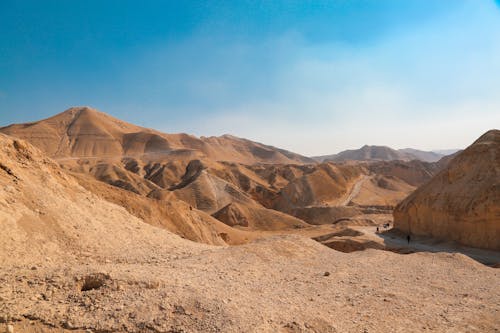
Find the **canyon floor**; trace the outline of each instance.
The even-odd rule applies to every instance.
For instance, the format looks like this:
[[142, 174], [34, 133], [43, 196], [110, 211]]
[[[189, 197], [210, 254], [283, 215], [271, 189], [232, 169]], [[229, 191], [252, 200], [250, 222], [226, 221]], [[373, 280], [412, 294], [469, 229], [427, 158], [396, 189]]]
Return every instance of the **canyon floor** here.
[[272, 237], [241, 246], [227, 247], [172, 245], [162, 251], [142, 253], [139, 248], [133, 256], [95, 257], [74, 258], [64, 262], [51, 262], [49, 257], [45, 265], [33, 265], [28, 262], [0, 270], [0, 289], [2, 321], [12, 324], [18, 332], [37, 332], [88, 331], [101, 332], [124, 331], [161, 332], [421, 332], [425, 331], [448, 332], [498, 332], [500, 325], [500, 297], [498, 289], [500, 278], [498, 271], [457, 253], [415, 253], [406, 255], [372, 249], [348, 253], [338, 252], [305, 237], [290, 235]]
[[[135, 227], [138, 233], [156, 232], [158, 238], [145, 239], [146, 244], [124, 244], [123, 251], [71, 251], [78, 255], [41, 255], [34, 260], [28, 256], [21, 256], [14, 264], [0, 268], [0, 321], [13, 327], [18, 332], [303, 332], [498, 332], [500, 325], [500, 272], [459, 252], [466, 253], [486, 262], [500, 262], [498, 252], [467, 248], [422, 238], [412, 239], [409, 246], [404, 236], [390, 230], [377, 233], [375, 226], [346, 225], [342, 226], [323, 225], [308, 228], [289, 235], [266, 233], [253, 242], [238, 246], [215, 246], [195, 243], [182, 239], [163, 230], [143, 225]], [[361, 252], [352, 242], [368, 248]], [[333, 250], [339, 245], [350, 253]]]

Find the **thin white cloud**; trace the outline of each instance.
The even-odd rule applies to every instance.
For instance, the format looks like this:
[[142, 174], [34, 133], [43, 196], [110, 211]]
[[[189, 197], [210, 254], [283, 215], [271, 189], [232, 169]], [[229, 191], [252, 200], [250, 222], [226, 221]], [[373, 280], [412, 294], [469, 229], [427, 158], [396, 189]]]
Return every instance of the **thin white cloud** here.
[[500, 126], [500, 42], [500, 13], [493, 3], [485, 1], [466, 1], [462, 7], [447, 15], [408, 30], [393, 33], [371, 45], [358, 46], [337, 44], [310, 43], [293, 33], [249, 45], [220, 45], [215, 54], [228, 70], [217, 75], [218, 69], [207, 59], [207, 67], [201, 66], [199, 76], [186, 76], [185, 81], [195, 96], [207, 98], [213, 105], [173, 106], [181, 110], [198, 109], [197, 115], [177, 119], [175, 123], [164, 126], [164, 130], [180, 130], [201, 135], [217, 135], [229, 133], [278, 146], [308, 155], [327, 154], [367, 144], [389, 145], [397, 148], [412, 147], [422, 149], [465, 147], [486, 130]]

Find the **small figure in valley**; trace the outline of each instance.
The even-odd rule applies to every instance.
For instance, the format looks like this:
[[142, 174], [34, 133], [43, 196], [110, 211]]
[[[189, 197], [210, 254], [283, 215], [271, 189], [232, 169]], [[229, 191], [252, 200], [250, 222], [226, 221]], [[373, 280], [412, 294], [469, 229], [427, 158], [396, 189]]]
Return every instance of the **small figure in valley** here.
[[410, 234], [407, 235], [407, 241], [409, 245], [410, 242]]
[[376, 229], [376, 233], [379, 233], [379, 226], [377, 226]]

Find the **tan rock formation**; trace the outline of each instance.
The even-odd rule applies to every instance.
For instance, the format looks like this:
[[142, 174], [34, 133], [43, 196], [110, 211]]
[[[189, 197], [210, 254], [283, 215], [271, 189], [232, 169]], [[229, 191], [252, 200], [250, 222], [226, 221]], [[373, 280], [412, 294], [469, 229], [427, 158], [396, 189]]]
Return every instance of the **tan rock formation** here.
[[491, 130], [483, 135], [470, 146], [450, 161], [447, 167], [413, 193], [397, 206], [394, 212], [395, 227], [403, 232], [455, 241], [465, 245], [490, 249], [500, 250], [500, 130]]
[[[221, 244], [221, 234], [233, 244], [243, 242], [254, 237], [239, 230], [252, 231], [291, 230], [308, 225], [301, 219], [306, 219], [309, 224], [328, 224], [366, 212], [388, 212], [380, 210], [380, 206], [390, 209], [423, 181], [430, 178], [434, 169], [428, 164], [417, 161], [407, 162], [398, 161], [367, 163], [362, 162], [342, 163], [319, 163], [303, 164], [313, 161], [300, 155], [247, 140], [227, 135], [219, 137], [199, 138], [185, 134], [168, 134], [130, 124], [90, 108], [83, 107], [70, 109], [53, 117], [33, 123], [13, 125], [1, 128], [0, 131], [19, 137], [25, 138], [51, 156], [89, 190], [107, 200], [122, 206], [129, 212], [154, 225], [158, 225], [189, 239], [212, 244]], [[92, 182], [88, 175], [119, 190]], [[362, 210], [343, 206], [363, 206]]]

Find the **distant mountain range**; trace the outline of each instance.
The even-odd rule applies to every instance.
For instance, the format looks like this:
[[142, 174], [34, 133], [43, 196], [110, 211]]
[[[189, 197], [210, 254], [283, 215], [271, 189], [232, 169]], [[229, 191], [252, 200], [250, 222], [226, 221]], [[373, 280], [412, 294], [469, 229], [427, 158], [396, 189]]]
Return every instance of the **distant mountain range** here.
[[371, 161], [389, 161], [398, 160], [405, 161], [418, 160], [428, 162], [435, 162], [458, 150], [423, 151], [410, 148], [396, 150], [389, 147], [365, 145], [359, 149], [343, 151], [337, 154], [321, 156], [310, 158], [282, 149], [230, 135], [215, 137], [197, 137], [187, 134], [168, 134], [130, 124], [88, 107], [74, 107], [47, 119], [25, 124], [15, 124], [0, 128], [0, 132], [26, 139], [53, 157], [57, 158], [110, 157], [148, 155], [154, 154], [169, 155], [183, 159], [208, 158], [213, 160], [249, 164], [263, 163], [280, 164], [311, 164], [316, 162]]
[[312, 157], [317, 161], [322, 162], [330, 161], [334, 162], [357, 161], [389, 161], [398, 160], [405, 161], [418, 160], [426, 162], [436, 162], [445, 156], [455, 153], [459, 149], [454, 149], [435, 151], [425, 151], [409, 148], [396, 150], [386, 146], [379, 146], [365, 145], [358, 149], [350, 150], [346, 150], [336, 154]]

